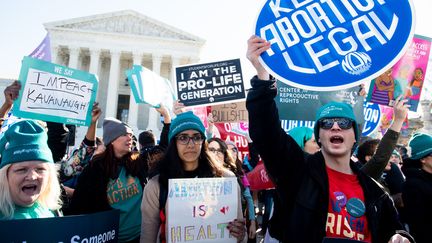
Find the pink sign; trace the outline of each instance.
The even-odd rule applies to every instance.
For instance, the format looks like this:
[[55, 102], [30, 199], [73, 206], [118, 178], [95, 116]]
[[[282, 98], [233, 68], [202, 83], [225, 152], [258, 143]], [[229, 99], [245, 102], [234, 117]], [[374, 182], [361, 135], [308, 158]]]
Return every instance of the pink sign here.
[[370, 102], [388, 106], [392, 106], [394, 101], [397, 97], [402, 96], [408, 100], [408, 104], [411, 104], [410, 111], [416, 111], [419, 104], [421, 92], [424, 82], [430, 52], [431, 44], [430, 38], [418, 36], [415, 36], [410, 46], [404, 56], [391, 68], [373, 80], [372, 79], [367, 99]]

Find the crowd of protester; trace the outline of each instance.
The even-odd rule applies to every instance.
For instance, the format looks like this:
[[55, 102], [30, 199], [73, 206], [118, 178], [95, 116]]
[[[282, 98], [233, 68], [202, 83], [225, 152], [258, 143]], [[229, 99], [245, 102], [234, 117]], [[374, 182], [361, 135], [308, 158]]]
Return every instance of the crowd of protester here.
[[[162, 106], [157, 109], [163, 118], [163, 128], [158, 142], [152, 131], [145, 131], [138, 135], [139, 146], [135, 146], [132, 128], [118, 119], [107, 117], [102, 122], [103, 137], [96, 137], [96, 128], [102, 113], [97, 102], [93, 106], [90, 125], [79, 147], [68, 154], [63, 124], [50, 124], [40, 121], [22, 119], [8, 126], [0, 141], [0, 220], [58, 217], [65, 215], [87, 214], [115, 209], [120, 211], [118, 241], [123, 242], [166, 242], [166, 205], [169, 179], [181, 178], [237, 177], [238, 185], [238, 216], [226, 226], [230, 234], [240, 242], [256, 242], [258, 232], [265, 242], [328, 242], [337, 237], [360, 242], [430, 242], [429, 230], [431, 226], [432, 210], [432, 138], [430, 134], [414, 133], [407, 147], [397, 143], [402, 126], [408, 112], [408, 101], [397, 98], [394, 104], [394, 121], [381, 140], [360, 138], [358, 123], [351, 106], [336, 102], [327, 103], [317, 111], [314, 129], [299, 126], [286, 133], [280, 126], [278, 111], [274, 99], [276, 92], [275, 82], [258, 60], [258, 56], [269, 48], [269, 43], [253, 35], [249, 40], [247, 56], [257, 71], [257, 75], [253, 77], [246, 103], [249, 114], [249, 155], [241, 159], [238, 146], [231, 141], [224, 141], [215, 133], [212, 116], [208, 116], [209, 130], [205, 128], [202, 120], [177, 101], [174, 105], [174, 120], [166, 107]], [[259, 159], [263, 161], [276, 188], [259, 192], [252, 191], [246, 174], [254, 169]], [[16, 80], [4, 90], [5, 101], [0, 110], [0, 116], [6, 118], [22, 86]], [[50, 138], [57, 142], [50, 146]]]

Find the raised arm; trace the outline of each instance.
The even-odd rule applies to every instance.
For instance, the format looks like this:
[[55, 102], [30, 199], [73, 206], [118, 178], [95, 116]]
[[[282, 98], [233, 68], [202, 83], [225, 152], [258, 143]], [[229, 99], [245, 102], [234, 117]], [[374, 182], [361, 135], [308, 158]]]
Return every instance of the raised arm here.
[[160, 104], [160, 107], [155, 109], [162, 115], [162, 116], [164, 120], [164, 125], [160, 136], [160, 140], [159, 145], [165, 148], [168, 146], [168, 135], [171, 122], [171, 118], [170, 114], [168, 110], [164, 105]]
[[375, 179], [379, 179], [383, 173], [384, 169], [388, 162], [392, 153], [396, 146], [403, 123], [407, 116], [408, 112], [409, 105], [406, 104], [407, 100], [401, 100], [402, 96], [396, 99], [394, 105], [393, 109], [394, 113], [394, 117], [393, 122], [383, 137], [378, 145], [376, 152], [372, 158], [362, 167], [362, 170], [371, 177]]
[[261, 38], [257, 36], [254, 35], [249, 38], [248, 42], [247, 57], [257, 71], [257, 75], [258, 79], [263, 80], [269, 80], [270, 76], [268, 72], [267, 72], [259, 61], [259, 58], [262, 53], [266, 51], [270, 48], [270, 43]]
[[93, 143], [96, 139], [96, 134], [97, 122], [99, 118], [102, 113], [102, 111], [99, 106], [99, 104], [98, 102], [94, 102], [92, 110], [92, 114], [91, 123], [87, 130], [85, 137], [88, 141], [93, 141]]
[[[278, 111], [274, 99], [277, 93], [277, 89], [274, 80], [269, 80], [270, 76], [260, 63], [258, 59], [261, 54], [269, 48], [269, 43], [262, 39], [256, 36], [252, 36], [248, 41], [248, 45], [247, 56], [255, 68], [258, 74], [251, 81], [251, 88], [248, 94], [246, 104], [249, 114], [249, 133], [252, 140], [265, 164], [266, 168], [274, 182], [277, 186], [280, 180], [286, 180], [290, 181], [295, 180], [293, 176], [286, 175], [288, 171], [299, 176], [299, 170], [304, 167], [304, 153], [294, 140], [281, 128]], [[295, 186], [295, 181], [292, 183], [285, 183]], [[290, 158], [290, 163], [286, 163], [288, 158]]]
[[4, 91], [5, 100], [3, 104], [0, 108], [0, 118], [5, 118], [10, 110], [11, 110], [14, 100], [18, 98], [19, 92], [20, 88], [21, 90], [21, 85], [19, 81], [15, 80], [12, 84], [6, 87]]

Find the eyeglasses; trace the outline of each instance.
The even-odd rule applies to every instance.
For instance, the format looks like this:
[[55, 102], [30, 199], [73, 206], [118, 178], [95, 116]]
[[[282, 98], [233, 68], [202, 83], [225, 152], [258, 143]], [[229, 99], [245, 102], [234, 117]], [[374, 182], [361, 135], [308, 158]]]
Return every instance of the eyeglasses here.
[[202, 143], [203, 141], [203, 137], [200, 135], [189, 136], [184, 134], [183, 134], [176, 136], [176, 140], [181, 144], [184, 145], [190, 144], [189, 143], [192, 139], [193, 144], [198, 145]]
[[230, 149], [235, 153], [239, 152], [238, 151], [238, 149], [234, 147]]
[[353, 126], [353, 121], [349, 119], [345, 118], [326, 118], [319, 121], [319, 123], [320, 127], [326, 130], [328, 130], [332, 128], [335, 122], [337, 122], [338, 126], [342, 129], [346, 130], [352, 128]]
[[223, 154], [223, 151], [221, 149], [209, 148], [208, 149], [209, 151], [215, 154]]

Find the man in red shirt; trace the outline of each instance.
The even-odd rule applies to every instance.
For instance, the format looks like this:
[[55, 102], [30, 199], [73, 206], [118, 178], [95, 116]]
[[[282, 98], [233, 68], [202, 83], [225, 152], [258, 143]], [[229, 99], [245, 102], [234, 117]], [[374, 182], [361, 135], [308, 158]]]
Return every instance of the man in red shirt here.
[[[249, 114], [249, 133], [261, 156], [271, 177], [276, 185], [277, 191], [284, 206], [283, 215], [285, 222], [283, 242], [320, 242], [333, 238], [343, 238], [355, 241], [374, 242], [410, 242], [410, 236], [403, 228], [397, 217], [397, 212], [389, 196], [368, 176], [356, 166], [350, 159], [353, 146], [359, 138], [358, 126], [352, 108], [347, 104], [335, 102], [331, 102], [321, 107], [317, 113], [314, 130], [315, 136], [321, 147], [321, 151], [311, 155], [305, 154], [293, 139], [285, 133], [280, 124], [278, 112], [274, 99], [277, 93], [274, 81], [258, 60], [259, 56], [270, 47], [270, 43], [256, 36], [252, 36], [248, 41], [248, 49], [247, 56], [257, 71], [257, 75], [251, 81], [252, 88], [249, 92], [246, 103]], [[404, 102], [397, 100], [395, 106], [404, 106]]]

